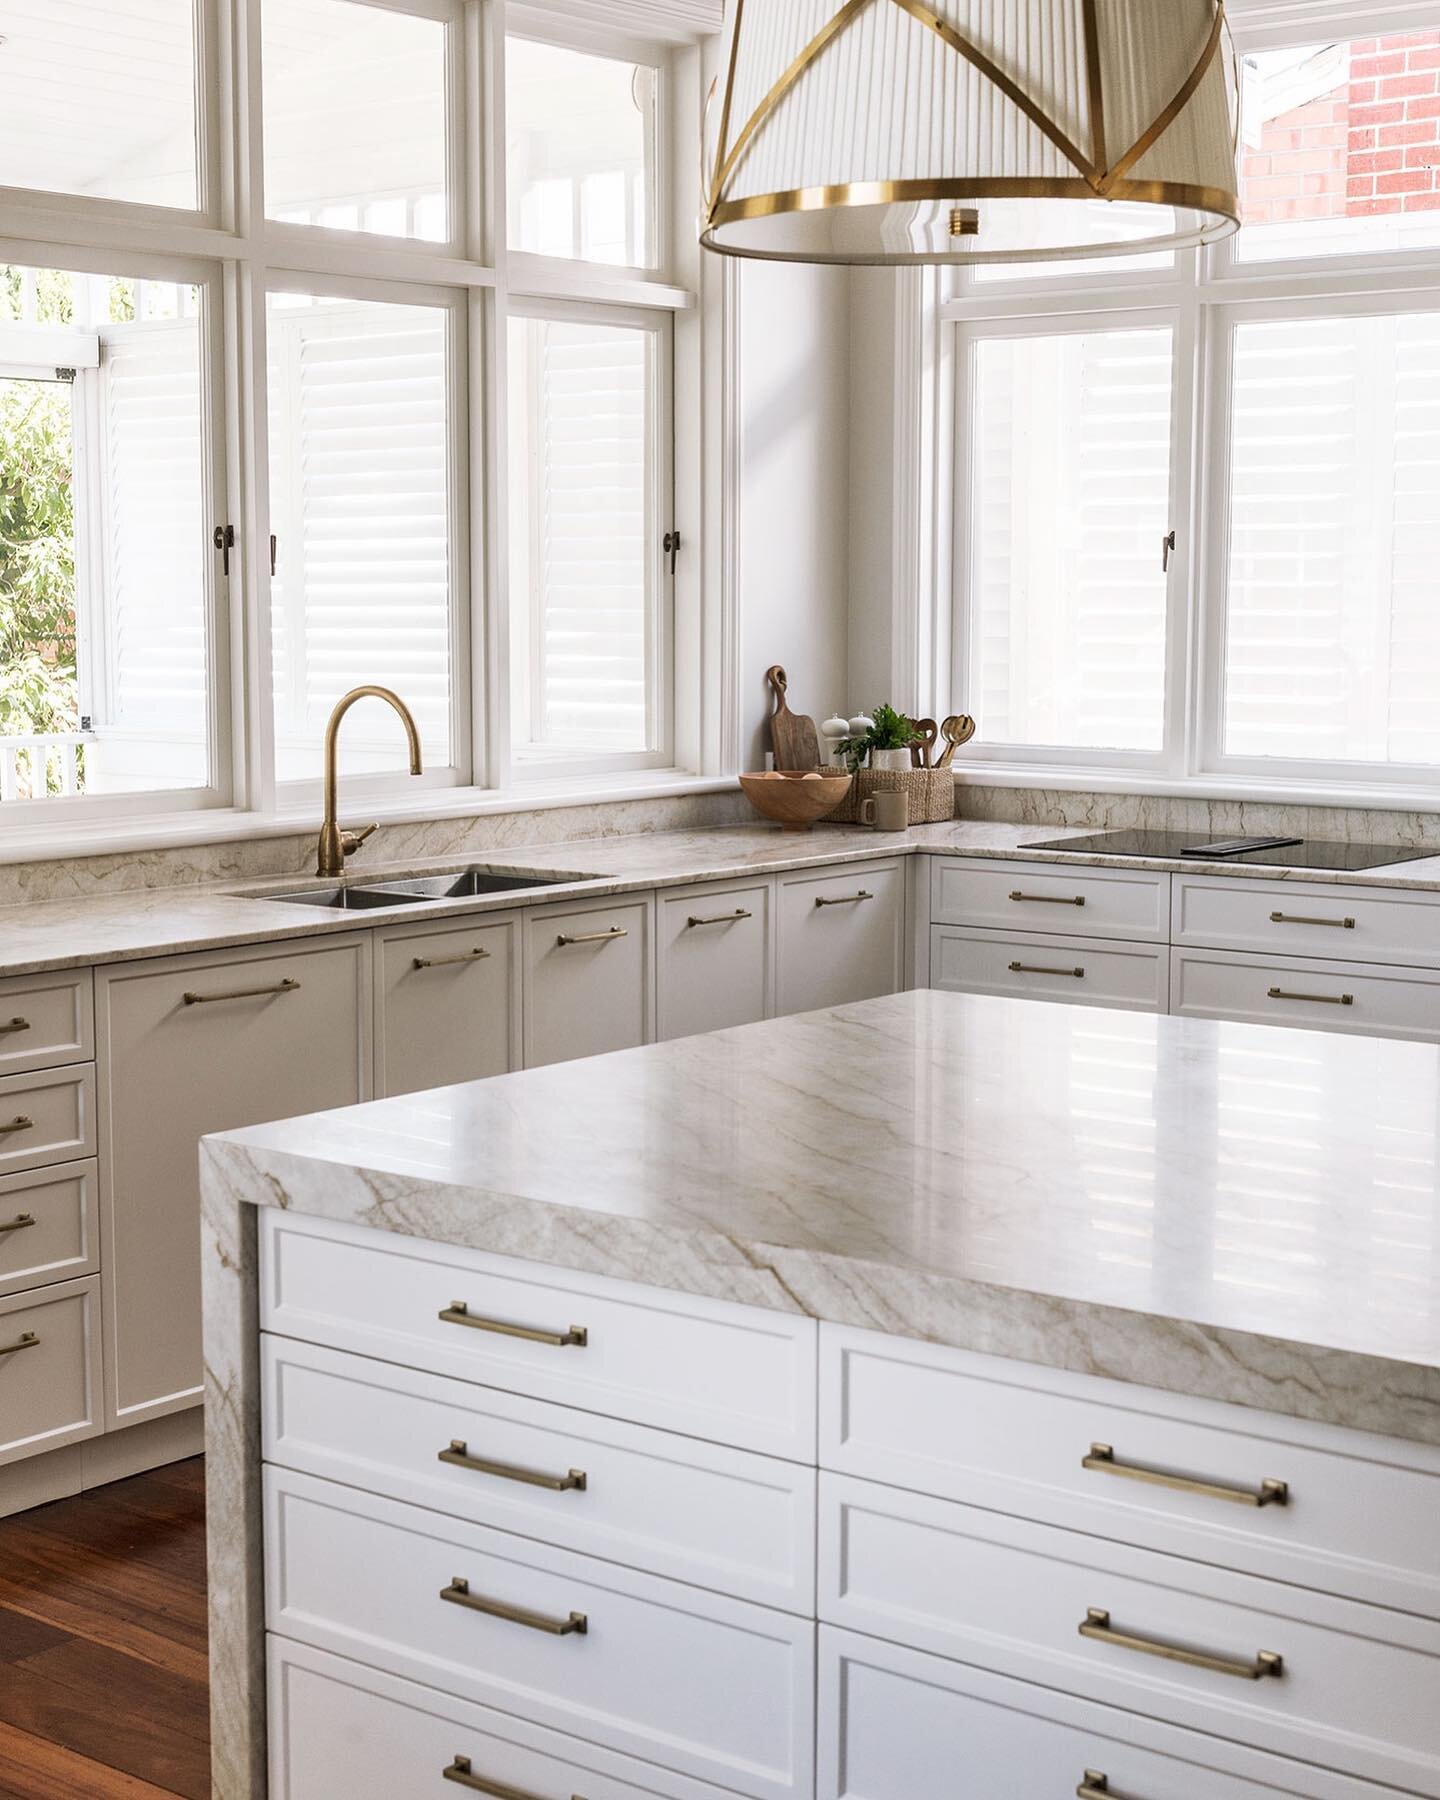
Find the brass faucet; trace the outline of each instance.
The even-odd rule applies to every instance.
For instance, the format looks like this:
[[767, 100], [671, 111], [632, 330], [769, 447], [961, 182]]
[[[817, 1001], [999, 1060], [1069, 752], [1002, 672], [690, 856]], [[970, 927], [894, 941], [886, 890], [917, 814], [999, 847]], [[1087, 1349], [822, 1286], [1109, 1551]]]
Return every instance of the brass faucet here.
[[357, 832], [343, 831], [338, 824], [338, 735], [341, 722], [351, 707], [361, 698], [372, 697], [386, 701], [400, 717], [409, 741], [411, 775], [420, 775], [423, 771], [420, 737], [414, 718], [405, 703], [391, 690], [381, 686], [365, 685], [348, 692], [336, 705], [327, 724], [324, 741], [324, 817], [318, 841], [317, 875], [335, 877], [344, 874], [346, 858], [379, 828], [377, 824], [368, 825]]

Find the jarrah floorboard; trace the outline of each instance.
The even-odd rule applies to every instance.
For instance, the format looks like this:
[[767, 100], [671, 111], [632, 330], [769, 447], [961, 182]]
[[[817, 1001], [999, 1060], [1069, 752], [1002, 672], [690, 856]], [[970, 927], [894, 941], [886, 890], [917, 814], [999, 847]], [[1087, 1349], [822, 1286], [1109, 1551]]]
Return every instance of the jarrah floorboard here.
[[0, 1800], [205, 1800], [209, 1793], [208, 1696], [205, 1655], [205, 1557], [203, 1461], [198, 1458], [0, 1521]]

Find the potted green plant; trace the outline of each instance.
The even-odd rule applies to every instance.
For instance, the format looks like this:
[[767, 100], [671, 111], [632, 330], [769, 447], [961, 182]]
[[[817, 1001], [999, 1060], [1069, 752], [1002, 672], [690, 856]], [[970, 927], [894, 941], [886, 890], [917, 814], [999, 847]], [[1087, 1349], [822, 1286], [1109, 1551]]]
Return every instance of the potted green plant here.
[[836, 748], [853, 774], [868, 759], [871, 769], [904, 770], [912, 767], [910, 749], [917, 740], [913, 721], [886, 703], [875, 707], [871, 728], [862, 736], [843, 739]]

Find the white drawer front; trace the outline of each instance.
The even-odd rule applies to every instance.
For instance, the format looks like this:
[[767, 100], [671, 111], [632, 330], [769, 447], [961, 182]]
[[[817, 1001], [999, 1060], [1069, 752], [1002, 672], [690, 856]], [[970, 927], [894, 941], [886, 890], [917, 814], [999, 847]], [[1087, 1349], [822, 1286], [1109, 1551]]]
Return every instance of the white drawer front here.
[[[885, 1637], [1269, 1751], [1308, 1760], [1427, 1796], [1440, 1795], [1440, 1625], [1424, 1620], [964, 1506], [824, 1473], [821, 1478], [819, 1611], [823, 1621]], [[1172, 1660], [1118, 1643], [1116, 1633], [1225, 1660], [1235, 1671], [1258, 1667], [1270, 1652], [1282, 1658], [1282, 1672], [1253, 1679]], [[1099, 1640], [1080, 1634], [1081, 1624], [1101, 1625], [1092, 1608], [1107, 1616], [1110, 1635]]]
[[520, 952], [518, 919], [500, 919], [487, 915], [462, 928], [395, 929], [376, 933], [376, 1007], [377, 1091], [384, 1096], [409, 1093], [509, 1072], [520, 1064]]
[[1167, 953], [1164, 948], [1069, 937], [1007, 936], [988, 931], [937, 925], [931, 929], [931, 987], [946, 991], [983, 993], [1148, 1011], [1166, 1011], [1168, 986]]
[[91, 1157], [95, 1155], [95, 1076], [92, 1064], [0, 1078], [0, 1175]]
[[[669, 1430], [808, 1462], [814, 1455], [816, 1326], [813, 1321], [351, 1227], [325, 1224], [269, 1209], [262, 1214], [262, 1324], [272, 1331]], [[566, 1336], [579, 1327], [585, 1343], [539, 1343], [454, 1322], [457, 1301], [471, 1318]]]
[[26, 976], [0, 981], [0, 1075], [56, 1067], [94, 1059], [93, 977], [88, 969]]
[[[829, 1469], [1366, 1601], [1440, 1615], [1440, 1451], [1097, 1379], [826, 1325], [821, 1330], [820, 1461]], [[1268, 1480], [1285, 1483], [1284, 1501], [1252, 1506], [1208, 1490], [1260, 1497]], [[1168, 1487], [1115, 1472], [1126, 1468], [1191, 1479], [1191, 1488]], [[1110, 1447], [1112, 1460], [1093, 1454], [1095, 1445]]]
[[1365, 890], [1323, 883], [1236, 881], [1177, 876], [1173, 883], [1172, 943], [1282, 955], [1440, 967], [1440, 904], [1426, 897], [1387, 890]]
[[1084, 937], [1107, 937], [1164, 943], [1169, 939], [1170, 875], [1022, 862], [993, 862], [938, 856], [932, 859], [931, 922], [936, 923]]
[[92, 1277], [39, 1289], [0, 1301], [0, 1465], [92, 1436], [100, 1432], [98, 1278]]
[[638, 1046], [651, 1040], [653, 1029], [651, 981], [651, 901], [633, 899], [575, 908], [542, 907], [524, 916], [525, 971], [523, 984], [524, 1060], [531, 1067]]
[[902, 863], [863, 862], [819, 874], [801, 871], [778, 876], [776, 894], [778, 949], [776, 1012], [785, 1016], [854, 1002], [900, 991], [904, 982], [905, 875]]
[[1099, 1777], [1098, 1791], [1120, 1800], [1383, 1800], [1382, 1792], [1371, 1785], [1174, 1728], [941, 1659], [825, 1627], [819, 1639], [820, 1732], [817, 1794], [822, 1800], [1054, 1800], [1084, 1790], [1089, 1772]]
[[[267, 1623], [271, 1629], [477, 1702], [494, 1704], [541, 1724], [767, 1800], [810, 1795], [813, 1769], [813, 1625], [776, 1610], [762, 1609], [272, 1467], [266, 1470]], [[521, 1610], [533, 1624], [497, 1617], [440, 1596], [460, 1584], [469, 1599]], [[563, 1636], [541, 1627], [540, 1620], [569, 1627]]]
[[[734, 1793], [536, 1726], [510, 1714], [456, 1699], [273, 1634], [268, 1638], [271, 1800], [408, 1800], [412, 1797], [503, 1791], [519, 1800], [673, 1800], [734, 1800]], [[490, 1783], [490, 1788], [470, 1789], [456, 1779], [463, 1760], [472, 1779]]]
[[1171, 1009], [1174, 1013], [1440, 1042], [1440, 973], [1424, 974], [1381, 965], [1261, 957], [1186, 948], [1171, 951]]
[[748, 887], [696, 888], [659, 896], [658, 1037], [663, 1040], [755, 1022], [766, 1017], [772, 1008], [771, 889], [766, 883]]
[[813, 1616], [815, 1471], [802, 1465], [718, 1446], [267, 1334], [263, 1336], [265, 1458], [289, 1467], [734, 1596]]
[[93, 1160], [0, 1177], [0, 1295], [94, 1273], [98, 1266], [98, 1222], [97, 1167]]

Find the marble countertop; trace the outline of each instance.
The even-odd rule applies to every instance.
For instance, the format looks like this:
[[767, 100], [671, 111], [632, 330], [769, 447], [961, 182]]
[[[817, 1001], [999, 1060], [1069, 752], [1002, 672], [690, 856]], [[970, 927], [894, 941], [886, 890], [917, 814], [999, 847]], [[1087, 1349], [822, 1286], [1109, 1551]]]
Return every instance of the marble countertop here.
[[415, 922], [559, 900], [581, 899], [828, 864], [923, 853], [964, 857], [996, 857], [1099, 867], [1151, 869], [1240, 879], [1298, 880], [1440, 892], [1440, 856], [1351, 874], [1267, 866], [1225, 865], [1026, 850], [1027, 843], [1090, 835], [1094, 827], [1070, 828], [957, 820], [888, 834], [856, 826], [821, 826], [800, 835], [758, 822], [753, 825], [599, 838], [486, 854], [394, 863], [354, 861], [346, 880], [359, 885], [480, 864], [495, 871], [570, 875], [576, 878], [526, 894], [503, 894], [476, 900], [427, 902], [376, 912], [331, 911], [265, 897], [334, 884], [299, 875], [238, 884], [147, 889], [102, 897], [40, 901], [0, 908], [0, 977]]
[[1440, 1445], [1440, 1047], [1229, 1023], [919, 991], [229, 1134], [204, 1144], [206, 1200], [286, 1206], [300, 1212]]

